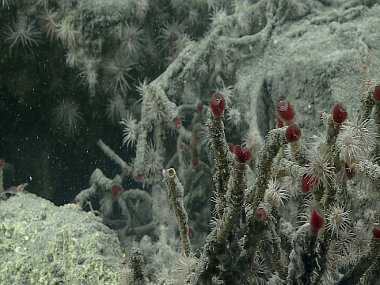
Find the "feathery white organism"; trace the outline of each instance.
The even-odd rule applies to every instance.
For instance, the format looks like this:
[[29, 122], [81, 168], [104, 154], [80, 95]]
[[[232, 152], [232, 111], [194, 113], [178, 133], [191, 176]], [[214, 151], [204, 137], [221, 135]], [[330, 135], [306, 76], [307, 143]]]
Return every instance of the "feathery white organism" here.
[[191, 39], [189, 35], [185, 33], [181, 33], [178, 38], [174, 43], [174, 48], [175, 54], [179, 54], [191, 41]]
[[51, 42], [56, 36], [57, 32], [57, 26], [58, 28], [56, 21], [57, 16], [57, 12], [54, 11], [50, 9], [44, 9], [44, 10], [40, 17], [43, 23], [44, 23], [44, 27], [47, 35], [50, 39]]
[[368, 245], [370, 241], [371, 237], [368, 233], [367, 227], [368, 223], [367, 223], [362, 220], [359, 220], [355, 223], [354, 228], [354, 235], [357, 239], [358, 252], [363, 253], [367, 251]]
[[282, 283], [283, 281], [279, 276], [277, 272], [276, 272], [270, 276], [266, 282], [266, 285], [277, 285]]
[[233, 51], [225, 41], [219, 41], [214, 48], [212, 54], [212, 60], [214, 68], [216, 71], [221, 72], [222, 70], [222, 66], [224, 66], [231, 62], [231, 59]]
[[220, 1], [216, 0], [207, 0], [204, 2], [206, 2], [208, 9], [208, 11], [212, 11], [218, 9], [222, 4]]
[[235, 0], [232, 6], [236, 15], [237, 15], [237, 24], [241, 32], [246, 33], [249, 31], [250, 25], [249, 26], [250, 21], [249, 17], [250, 17], [249, 13], [247, 13], [250, 4], [248, 1], [244, 0]]
[[187, 2], [182, 0], [170, 0], [169, 3], [172, 8], [176, 10], [182, 10], [187, 7]]
[[242, 119], [242, 116], [240, 112], [237, 108], [229, 108], [226, 115], [227, 122], [232, 125], [236, 127], [237, 126], [241, 123]]
[[4, 8], [9, 8], [9, 7], [13, 2], [13, 0], [1, 0], [2, 6]]
[[202, 60], [199, 64], [198, 67], [197, 71], [196, 71], [200, 77], [204, 77], [208, 75], [209, 71], [209, 67], [206, 62]]
[[192, 25], [196, 23], [199, 19], [199, 14], [197, 10], [198, 9], [196, 9], [192, 7], [190, 7], [188, 11], [188, 14], [186, 18], [187, 18], [188, 23], [192, 24]]
[[164, 160], [160, 150], [156, 148], [154, 144], [152, 142], [147, 145], [147, 147], [145, 151], [145, 159], [146, 163], [145, 164], [145, 171], [147, 175], [148, 176], [156, 178], [160, 177], [161, 173], [161, 171], [163, 168], [163, 160]]
[[250, 280], [252, 284], [264, 285], [265, 284], [265, 280], [264, 278], [266, 273], [268, 269], [265, 264], [263, 259], [256, 257], [254, 262], [252, 264], [251, 262], [250, 271]]
[[374, 78], [366, 78], [362, 79], [362, 81], [363, 84], [362, 87], [360, 91], [360, 94], [363, 96], [367, 96], [365, 95], [369, 93], [367, 92], [373, 92], [374, 89], [378, 83]]
[[247, 12], [247, 8], [249, 8], [249, 2], [246, 0], [235, 0], [233, 4], [232, 2], [232, 7], [234, 11], [234, 13], [245, 13]]
[[28, 21], [27, 17], [22, 16], [11, 26], [7, 26], [7, 30], [5, 33], [5, 42], [10, 44], [10, 54], [15, 45], [20, 45], [25, 48], [29, 48], [29, 49], [33, 46], [37, 46], [40, 38], [40, 32], [36, 28], [34, 21]]
[[120, 122], [120, 123], [123, 127], [123, 145], [129, 146], [133, 147], [137, 141], [138, 133], [138, 124], [137, 122], [133, 117], [131, 113], [127, 111], [125, 116]]
[[289, 199], [290, 195], [283, 185], [278, 182], [276, 178], [270, 178], [269, 182], [268, 180], [268, 185], [264, 195], [264, 201], [273, 206], [277, 207], [284, 206], [284, 201], [290, 200]]
[[317, 147], [313, 147], [308, 154], [309, 158], [309, 162], [306, 166], [307, 170], [306, 169], [306, 174], [310, 176], [312, 180], [314, 178], [323, 179], [327, 183], [333, 179], [334, 175], [334, 166], [332, 165], [331, 164], [328, 153], [323, 151], [323, 149], [318, 149]]
[[359, 249], [355, 244], [351, 243], [349, 244], [348, 244], [340, 258], [341, 258], [341, 263], [343, 267], [343, 268], [347, 269], [354, 265], [360, 257], [360, 254]]
[[349, 215], [350, 210], [346, 210], [344, 205], [340, 203], [333, 203], [335, 204], [331, 205], [326, 215], [326, 229], [332, 231], [330, 232], [338, 238], [343, 232], [347, 231], [347, 227], [350, 225], [351, 221]]
[[127, 113], [127, 110], [123, 98], [118, 94], [109, 99], [107, 103], [106, 110], [106, 114], [108, 118], [111, 122], [119, 122], [122, 117], [126, 117]]
[[38, 8], [42, 8], [47, 9], [49, 5], [49, 1], [51, 0], [36, 0], [35, 2], [37, 7], [38, 6], [42, 6], [40, 7]]
[[106, 217], [112, 214], [114, 204], [114, 200], [112, 199], [112, 195], [105, 195], [100, 201], [100, 208], [99, 210], [102, 216], [105, 217]]
[[362, 147], [367, 151], [369, 151], [375, 143], [375, 133], [369, 128], [373, 123], [373, 119], [368, 118], [364, 120], [361, 120], [361, 116], [357, 115], [354, 120], [355, 121], [348, 121], [342, 126], [343, 131], [350, 129], [351, 131], [360, 142]]
[[310, 192], [304, 196], [303, 200], [303, 204], [301, 205], [302, 209], [302, 210], [297, 216], [297, 224], [302, 225], [308, 223], [309, 223], [312, 213], [314, 210], [319, 208], [320, 206], [314, 197], [312, 192]]
[[69, 47], [73, 47], [76, 45], [78, 36], [79, 36], [79, 31], [76, 30], [73, 23], [74, 21], [73, 17], [66, 17], [61, 23], [57, 24], [57, 36], [62, 42], [63, 43]]
[[173, 22], [175, 23], [168, 23], [164, 24], [164, 27], [160, 29], [160, 34], [157, 38], [158, 43], [158, 47], [162, 50], [166, 50], [169, 54], [173, 54], [174, 52], [175, 43], [181, 36], [184, 32], [185, 27], [181, 24], [177, 22]]
[[263, 144], [262, 138], [261, 137], [257, 130], [253, 129], [250, 128], [243, 139], [243, 141], [242, 146], [250, 150], [251, 152], [255, 153], [260, 149]]
[[70, 99], [64, 99], [54, 110], [55, 124], [58, 128], [63, 130], [65, 136], [69, 137], [74, 137], [78, 133], [80, 124], [83, 119], [79, 109], [79, 105]]
[[226, 10], [223, 8], [214, 8], [216, 9], [212, 9], [212, 12], [210, 16], [211, 26], [211, 27], [215, 27], [217, 26], [225, 20], [227, 16]]
[[105, 71], [106, 71], [110, 81], [110, 85], [113, 90], [114, 94], [120, 93], [124, 96], [126, 96], [127, 92], [130, 88], [130, 86], [127, 79], [133, 79], [130, 73], [134, 64], [136, 64], [128, 57], [123, 55], [119, 52], [117, 52], [112, 60], [111, 59], [105, 67]]
[[76, 66], [78, 66], [81, 61], [80, 59], [83, 57], [84, 52], [82, 48], [78, 49], [73, 49], [69, 48], [65, 55], [65, 62], [68, 67], [73, 68]]
[[177, 280], [180, 284], [185, 284], [188, 276], [194, 271], [197, 264], [199, 262], [197, 258], [192, 255], [186, 256], [185, 256], [181, 254], [179, 258], [175, 263], [173, 271], [175, 272]]
[[339, 154], [339, 158], [343, 161], [347, 163], [349, 165], [351, 165], [358, 161], [360, 157], [362, 157], [364, 153], [363, 154], [363, 149], [362, 145], [360, 141], [357, 137], [354, 132], [351, 128], [347, 128], [338, 133], [337, 140], [336, 139], [337, 150]]
[[220, 93], [224, 97], [227, 107], [230, 103], [231, 105], [231, 98], [233, 97], [234, 91], [233, 86], [225, 86], [223, 82], [223, 86], [219, 88], [216, 89], [215, 92]]
[[140, 96], [138, 102], [142, 102], [142, 101], [150, 96], [149, 88], [148, 79], [145, 78], [141, 83], [140, 79], [138, 85], [135, 85], [136, 90]]
[[149, 115], [151, 120], [156, 121], [161, 121], [161, 122], [167, 117], [165, 111], [165, 109], [161, 102], [160, 102], [153, 97], [153, 96], [149, 96], [145, 98], [144, 102], [146, 107], [147, 113], [147, 115]]
[[118, 25], [117, 32], [118, 36], [122, 42], [121, 43], [121, 50], [129, 55], [133, 56], [135, 55], [142, 49], [143, 45], [143, 40], [144, 30], [138, 25], [133, 23], [129, 23], [125, 22]]
[[145, 80], [143, 82], [139, 82], [139, 85], [135, 87], [141, 98], [137, 101], [139, 102], [143, 102], [145, 105], [147, 111], [147, 115], [149, 115], [151, 120], [155, 120], [162, 121], [163, 118], [166, 117], [165, 110], [161, 103], [157, 100], [156, 101], [149, 87], [149, 85], [147, 79], [143, 79]]
[[136, 1], [135, 6], [135, 15], [136, 17], [139, 21], [143, 21], [149, 9], [149, 0], [138, 0], [140, 1]]
[[200, 144], [200, 145], [209, 147], [211, 145], [211, 141], [210, 134], [208, 130], [203, 124], [198, 132], [198, 141]]
[[342, 265], [346, 268], [350, 266], [355, 262], [358, 257], [360, 252], [359, 251], [358, 245], [355, 240], [353, 231], [352, 230], [347, 228], [347, 229], [340, 232], [340, 237], [338, 238], [340, 239], [335, 242], [335, 246], [342, 260]]
[[294, 198], [298, 196], [299, 194], [299, 183], [296, 177], [290, 176], [286, 176], [279, 178], [281, 184], [282, 183], [287, 190], [290, 196]]
[[341, 266], [340, 260], [341, 256], [334, 246], [334, 242], [332, 242], [326, 256], [327, 260], [326, 261], [326, 268], [325, 273], [323, 276], [321, 284], [326, 285], [335, 284], [337, 280], [336, 279], [337, 274], [338, 276], [338, 271]]
[[81, 78], [81, 83], [86, 85], [90, 88], [89, 89], [92, 94], [95, 94], [95, 87], [98, 82], [98, 61], [94, 59], [88, 58], [82, 62], [81, 61], [82, 65], [80, 68], [81, 72], [77, 76]]
[[345, 248], [350, 244], [354, 242], [354, 237], [355, 237], [354, 233], [351, 228], [346, 228], [340, 232], [339, 246], [342, 250]]
[[211, 218], [209, 222], [211, 229], [215, 228], [218, 224], [218, 218], [215, 216], [217, 212], [215, 208], [214, 208], [212, 212], [213, 216]]

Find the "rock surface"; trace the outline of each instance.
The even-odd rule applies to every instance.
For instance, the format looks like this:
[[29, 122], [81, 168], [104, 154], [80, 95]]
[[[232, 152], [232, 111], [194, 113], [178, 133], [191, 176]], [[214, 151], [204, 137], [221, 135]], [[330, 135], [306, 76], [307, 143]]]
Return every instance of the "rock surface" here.
[[[380, 40], [380, 34], [378, 30], [380, 23], [380, 5], [369, 7], [347, 3], [343, 5], [338, 2], [331, 6], [320, 6], [309, 11], [297, 21], [290, 21], [276, 27], [268, 41], [263, 52], [240, 60], [236, 68], [237, 80], [235, 87], [237, 95], [242, 102], [249, 102], [246, 115], [251, 127], [259, 130], [261, 135], [265, 136], [269, 130], [275, 127], [275, 105], [279, 100], [286, 99], [292, 102], [297, 114], [296, 119], [302, 130], [304, 139], [308, 140], [319, 131], [323, 130], [321, 112], [331, 112], [333, 107], [337, 103], [345, 104], [352, 120], [359, 109], [360, 98], [361, 80], [366, 77], [377, 77], [380, 64], [380, 50], [377, 44]], [[365, 70], [369, 62], [369, 69]]]
[[119, 284], [123, 278], [122, 265], [122, 253], [116, 236], [93, 214], [84, 212], [76, 205], [70, 204], [59, 207], [48, 201], [31, 194], [20, 194], [0, 203], [0, 284]]

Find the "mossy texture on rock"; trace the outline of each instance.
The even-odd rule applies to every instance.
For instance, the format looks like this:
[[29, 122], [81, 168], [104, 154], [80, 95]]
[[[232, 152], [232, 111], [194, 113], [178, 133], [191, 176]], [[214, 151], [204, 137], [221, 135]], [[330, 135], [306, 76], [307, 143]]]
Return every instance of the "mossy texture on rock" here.
[[78, 206], [71, 204], [59, 207], [48, 201], [31, 194], [21, 194], [0, 203], [0, 284], [120, 284], [123, 276], [122, 267], [122, 253], [116, 236], [111, 234], [109, 229], [101, 223], [99, 219], [91, 213], [82, 212]]

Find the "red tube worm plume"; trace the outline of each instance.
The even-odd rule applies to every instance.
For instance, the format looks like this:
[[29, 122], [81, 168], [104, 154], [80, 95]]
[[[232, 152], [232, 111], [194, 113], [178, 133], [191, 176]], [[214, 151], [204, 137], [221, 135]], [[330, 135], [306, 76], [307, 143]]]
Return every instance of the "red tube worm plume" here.
[[176, 117], [173, 119], [174, 125], [177, 131], [182, 125], [181, 122], [181, 119], [178, 117]]
[[210, 107], [214, 117], [220, 117], [223, 115], [226, 104], [224, 97], [219, 93], [214, 93], [211, 98], [210, 103]]
[[373, 94], [373, 98], [375, 102], [380, 102], [380, 85], [379, 85], [375, 87], [374, 90]]
[[5, 164], [5, 160], [4, 159], [0, 159], [0, 169], [2, 169], [3, 168]]
[[257, 220], [262, 221], [264, 222], [267, 218], [268, 217], [266, 212], [264, 208], [258, 208], [256, 212], [255, 216]]
[[312, 214], [311, 216], [310, 223], [310, 228], [312, 232], [312, 233], [317, 234], [322, 227], [323, 227], [324, 223], [323, 215], [316, 209], [315, 209]]
[[349, 180], [353, 179], [354, 175], [355, 177], [355, 172], [353, 168], [351, 168], [346, 162], [345, 165], [345, 171], [347, 179]]
[[286, 138], [287, 142], [291, 143], [294, 142], [298, 141], [301, 135], [301, 129], [295, 124], [291, 124], [293, 125], [288, 126], [285, 133]]
[[199, 165], [200, 161], [199, 158], [194, 158], [192, 162], [194, 167], [200, 166]]
[[377, 239], [380, 239], [380, 228], [374, 228], [373, 231], [373, 237]]
[[344, 106], [340, 104], [336, 104], [333, 109], [333, 114], [332, 112], [333, 118], [333, 119], [336, 123], [341, 124], [347, 119], [348, 114]]
[[195, 235], [195, 233], [193, 229], [191, 228], [189, 228], [188, 234], [189, 238], [193, 238]]
[[117, 186], [116, 184], [112, 186], [111, 190], [112, 196], [116, 198], [117, 197], [119, 196], [122, 191], [122, 189], [118, 184]]
[[74, 204], [80, 207], [81, 209], [82, 205], [83, 202], [79, 200], [74, 198], [74, 199], [69, 203]]
[[281, 120], [285, 125], [290, 125], [293, 121], [295, 118], [295, 112], [291, 104], [286, 100], [282, 100], [277, 103], [277, 118]]
[[244, 148], [240, 145], [235, 145], [234, 150], [235, 156], [237, 161], [241, 163], [245, 163], [249, 161], [251, 158], [251, 152], [248, 150]]
[[313, 190], [318, 183], [319, 180], [318, 177], [313, 176], [309, 174], [304, 174], [302, 177], [301, 184], [301, 188], [302, 192], [306, 194], [307, 193]]
[[142, 173], [137, 173], [136, 178], [135, 176], [135, 180], [138, 182], [141, 182], [143, 175]]

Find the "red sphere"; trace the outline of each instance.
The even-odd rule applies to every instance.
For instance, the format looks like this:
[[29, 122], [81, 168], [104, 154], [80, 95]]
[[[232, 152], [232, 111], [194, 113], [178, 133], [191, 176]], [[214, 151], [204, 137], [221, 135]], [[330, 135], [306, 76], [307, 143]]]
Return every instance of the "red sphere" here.
[[380, 239], [380, 228], [374, 228], [373, 231], [373, 237], [378, 239], [379, 237]]
[[245, 163], [249, 161], [251, 158], [251, 152], [248, 150], [239, 145], [235, 145], [234, 150], [235, 156], [237, 161], [241, 163]]
[[303, 193], [307, 193], [312, 190], [314, 189], [314, 188], [318, 183], [318, 177], [314, 177], [310, 175], [306, 174], [305, 173], [302, 177], [301, 185], [301, 189]]
[[333, 109], [333, 119], [336, 123], [341, 124], [347, 119], [348, 114], [344, 106], [340, 104], [336, 104]]
[[216, 117], [220, 117], [223, 115], [226, 104], [224, 97], [219, 93], [214, 93], [211, 98], [210, 103], [210, 107], [214, 116]]
[[138, 182], [141, 182], [143, 175], [142, 173], [137, 173], [136, 178], [135, 176], [135, 180]]
[[287, 142], [291, 143], [294, 142], [298, 141], [301, 135], [301, 130], [298, 126], [298, 125], [293, 124], [289, 126], [288, 126], [285, 133], [286, 138]]
[[277, 114], [278, 118], [287, 124], [290, 124], [295, 118], [295, 112], [291, 104], [286, 100], [282, 100], [278, 102], [277, 107]]
[[113, 185], [111, 190], [113, 198], [114, 197], [118, 197], [122, 191], [122, 188], [118, 185]]
[[174, 123], [174, 125], [177, 130], [182, 126], [181, 121], [182, 120], [178, 117], [175, 117], [173, 121]]
[[314, 233], [318, 233], [319, 230], [323, 227], [324, 223], [323, 215], [322, 215], [317, 209], [313, 211], [310, 222], [310, 227], [312, 232]]
[[193, 238], [195, 234], [193, 229], [191, 228], [189, 228], [188, 233], [189, 238]]
[[355, 172], [353, 168], [352, 168], [347, 164], [345, 164], [345, 171], [347, 179], [349, 180], [353, 179], [354, 175], [355, 177]]
[[265, 221], [267, 218], [268, 217], [266, 212], [265, 209], [261, 208], [258, 208], [255, 215], [257, 220], [261, 221]]
[[375, 87], [373, 94], [373, 98], [376, 102], [380, 102], [380, 85], [379, 85]]

